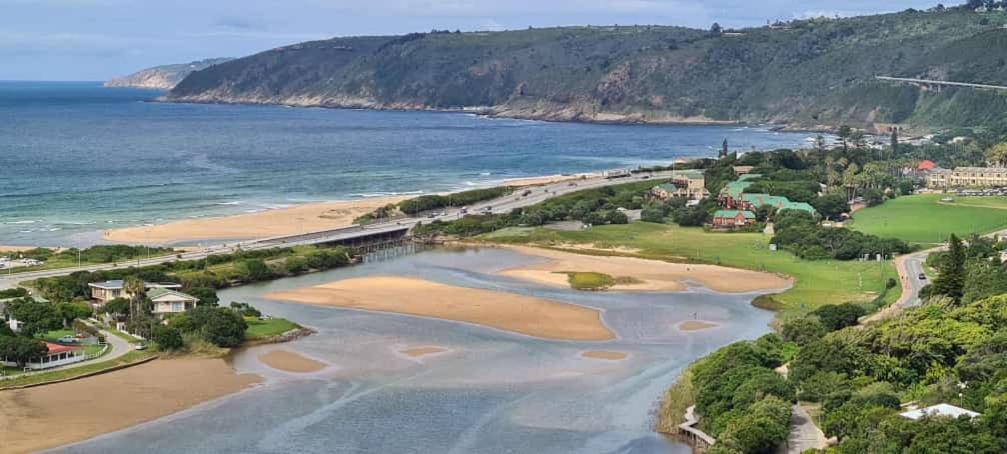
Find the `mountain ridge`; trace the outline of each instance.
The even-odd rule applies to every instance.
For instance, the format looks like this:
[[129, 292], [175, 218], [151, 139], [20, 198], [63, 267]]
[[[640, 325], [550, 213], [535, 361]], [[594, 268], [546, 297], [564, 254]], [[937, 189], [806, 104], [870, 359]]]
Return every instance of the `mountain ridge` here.
[[437, 32], [392, 36], [346, 37], [284, 46], [191, 73], [164, 97], [171, 102], [274, 104], [347, 108], [472, 111], [497, 116], [543, 120], [623, 123], [770, 123], [802, 129], [828, 128], [842, 123], [879, 129], [895, 123], [921, 127], [980, 126], [1002, 127], [1005, 120], [995, 113], [1007, 111], [1007, 95], [966, 89], [928, 90], [914, 86], [874, 80], [875, 75], [942, 78], [981, 83], [1007, 84], [1007, 13], [953, 9], [927, 12], [914, 11], [843, 19], [814, 19], [720, 33], [681, 27], [655, 26], [566, 27], [499, 32]]
[[195, 61], [187, 63], [162, 65], [144, 69], [131, 74], [110, 79], [104, 83], [104, 87], [117, 88], [147, 88], [169, 90], [173, 88], [192, 72], [208, 68], [213, 65], [222, 63], [232, 60], [232, 58], [216, 58]]

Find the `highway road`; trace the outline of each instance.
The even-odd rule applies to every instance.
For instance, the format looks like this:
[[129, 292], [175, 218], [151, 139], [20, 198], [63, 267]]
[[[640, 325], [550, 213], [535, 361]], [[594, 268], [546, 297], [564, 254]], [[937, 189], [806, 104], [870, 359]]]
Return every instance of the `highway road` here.
[[[338, 229], [279, 237], [264, 238], [210, 246], [205, 249], [167, 256], [154, 257], [124, 262], [93, 265], [0, 275], [0, 289], [16, 286], [18, 282], [40, 278], [66, 275], [79, 271], [114, 270], [133, 266], [137, 267], [155, 265], [182, 260], [198, 260], [214, 254], [227, 254], [242, 250], [254, 250], [325, 243], [411, 228], [420, 223], [427, 223], [437, 220], [447, 221], [459, 219], [464, 216], [460, 208], [441, 211], [436, 216], [402, 218], [392, 221], [361, 226], [357, 225]], [[672, 172], [638, 173], [624, 178], [608, 179], [601, 177], [571, 180], [519, 189], [516, 193], [467, 207], [468, 214], [485, 213], [503, 214], [518, 208], [534, 205], [555, 197], [586, 189], [666, 178], [671, 176]]]

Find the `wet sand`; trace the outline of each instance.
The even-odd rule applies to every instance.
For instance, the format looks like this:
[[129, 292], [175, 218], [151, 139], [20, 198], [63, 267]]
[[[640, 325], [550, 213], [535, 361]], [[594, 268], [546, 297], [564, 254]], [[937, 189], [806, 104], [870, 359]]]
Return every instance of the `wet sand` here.
[[259, 356], [258, 360], [271, 368], [287, 372], [300, 373], [310, 373], [322, 370], [327, 366], [324, 363], [308, 358], [293, 352], [282, 350], [274, 350]]
[[410, 357], [417, 358], [440, 353], [446, 352], [449, 350], [443, 347], [429, 346], [424, 346], [420, 347], [414, 347], [405, 349], [400, 351], [400, 352]]
[[547, 262], [503, 270], [499, 274], [506, 276], [556, 287], [569, 287], [568, 276], [561, 272], [594, 272], [606, 274], [616, 278], [623, 277], [633, 278], [640, 283], [616, 284], [610, 290], [629, 291], [685, 291], [687, 282], [694, 282], [714, 291], [724, 293], [745, 293], [775, 290], [788, 287], [791, 283], [788, 279], [772, 274], [711, 265], [682, 264], [628, 257], [608, 256], [596, 256], [523, 246], [505, 246], [520, 253], [547, 259]]
[[691, 320], [689, 321], [684, 321], [678, 325], [678, 330], [687, 332], [694, 331], [700, 331], [713, 328], [720, 326], [720, 325], [715, 323], [695, 320]]
[[259, 382], [262, 378], [249, 374], [238, 375], [223, 359], [162, 359], [123, 370], [78, 380], [20, 390], [0, 391], [0, 450], [6, 453], [32, 452], [76, 442], [146, 422], [181, 411], [207, 401], [237, 392]]
[[625, 359], [628, 355], [622, 352], [606, 351], [585, 351], [580, 355], [586, 358], [595, 359], [599, 359], [613, 361], [617, 361]]
[[207, 240], [228, 240], [265, 238], [333, 229], [350, 226], [355, 218], [371, 212], [380, 207], [401, 201], [410, 197], [382, 197], [356, 200], [305, 204], [292, 207], [231, 216], [184, 220], [153, 226], [141, 226], [105, 231], [102, 238], [109, 241], [132, 244], [166, 244]]
[[366, 277], [349, 279], [310, 288], [266, 294], [266, 298], [316, 305], [340, 307], [427, 317], [470, 323], [545, 339], [581, 341], [600, 341], [614, 339], [614, 333], [602, 323], [600, 310], [509, 293], [452, 286], [420, 279], [399, 277]]

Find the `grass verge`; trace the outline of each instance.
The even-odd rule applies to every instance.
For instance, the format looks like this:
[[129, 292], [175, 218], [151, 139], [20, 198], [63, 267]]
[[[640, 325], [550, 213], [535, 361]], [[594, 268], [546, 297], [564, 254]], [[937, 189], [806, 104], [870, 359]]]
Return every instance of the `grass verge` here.
[[248, 326], [245, 332], [246, 340], [253, 341], [280, 335], [291, 330], [301, 328], [301, 326], [288, 320], [281, 318], [273, 318], [266, 320], [259, 320], [256, 318], [246, 318], [246, 323]]
[[17, 388], [58, 381], [63, 381], [85, 376], [93, 375], [107, 371], [113, 370], [155, 357], [156, 353], [148, 351], [138, 351], [134, 350], [119, 358], [72, 368], [47, 372], [36, 373], [12, 379], [0, 381], [0, 390], [4, 389]]

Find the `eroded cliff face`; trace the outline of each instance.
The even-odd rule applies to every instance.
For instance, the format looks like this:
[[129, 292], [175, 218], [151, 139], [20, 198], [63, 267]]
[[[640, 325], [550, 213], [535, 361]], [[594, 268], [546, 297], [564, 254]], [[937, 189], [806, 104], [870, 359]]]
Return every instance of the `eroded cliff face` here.
[[103, 86], [121, 88], [125, 87], [170, 90], [192, 73], [230, 60], [229, 58], [219, 58], [180, 64], [166, 65], [145, 69], [129, 75], [115, 78], [105, 82]]

